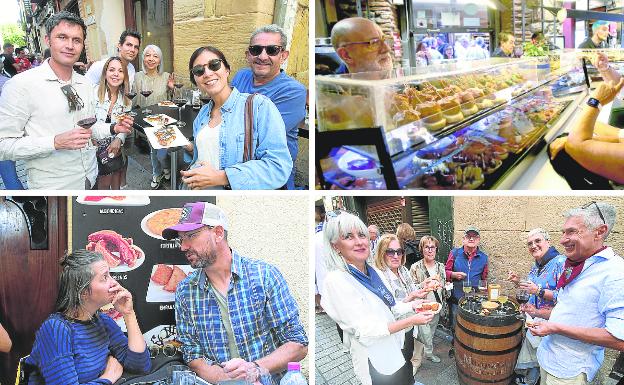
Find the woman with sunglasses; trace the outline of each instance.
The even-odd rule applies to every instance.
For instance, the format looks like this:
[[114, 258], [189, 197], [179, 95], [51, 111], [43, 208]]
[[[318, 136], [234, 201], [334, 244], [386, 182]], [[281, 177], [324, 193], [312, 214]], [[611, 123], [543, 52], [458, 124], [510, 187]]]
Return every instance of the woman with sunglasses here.
[[[436, 256], [439, 244], [439, 242], [434, 236], [423, 236], [420, 241], [418, 246], [421, 254], [424, 258], [412, 265], [410, 269], [410, 274], [417, 284], [423, 285], [428, 283], [430, 288], [426, 298], [427, 302], [438, 302], [443, 309], [447, 308], [446, 301], [451, 294], [443, 288], [446, 286], [445, 267], [441, 262], [436, 262]], [[412, 358], [412, 362], [415, 367], [419, 367], [422, 361], [423, 353], [425, 358], [435, 363], [441, 362], [440, 358], [433, 354], [433, 337], [437, 328], [440, 318], [441, 312], [434, 316], [432, 321], [426, 325], [419, 325], [418, 330], [418, 341], [415, 343], [414, 354]], [[435, 280], [435, 285], [430, 284]]]
[[[145, 341], [138, 324], [131, 294], [111, 277], [108, 264], [100, 253], [83, 250], [77, 250], [71, 254], [65, 256], [61, 262], [61, 271], [58, 295], [55, 307], [56, 311], [45, 320], [36, 335], [34, 344], [30, 355], [25, 362], [34, 368], [29, 377], [29, 385], [41, 384], [52, 385], [83, 384], [114, 384], [121, 376], [124, 369], [139, 373], [148, 373], [151, 367], [150, 357]], [[112, 318], [99, 310], [107, 304], [112, 304], [114, 308], [123, 318], [127, 331], [127, 337]]]
[[228, 81], [230, 66], [222, 52], [215, 47], [207, 46], [196, 49], [189, 61], [190, 81], [211, 97], [211, 101], [202, 107], [193, 124], [194, 143], [185, 147], [188, 153], [192, 155], [192, 165], [188, 171], [182, 171], [182, 182], [191, 189], [220, 189], [227, 187], [234, 189], [276, 189], [282, 187], [287, 181], [292, 168], [292, 162], [286, 143], [285, 127], [281, 115], [269, 98], [256, 94], [253, 98], [253, 116], [250, 160], [244, 162], [243, 158], [245, 141], [245, 106], [249, 95], [229, 86]]
[[368, 228], [357, 216], [343, 212], [331, 212], [326, 215], [327, 221], [323, 230], [326, 262], [328, 272], [323, 283], [324, 288], [321, 304], [326, 313], [343, 329], [344, 345], [349, 349], [355, 373], [362, 385], [412, 385], [414, 381], [408, 354], [403, 351], [405, 339], [405, 330], [411, 328], [415, 325], [428, 323], [434, 317], [431, 311], [413, 314], [417, 303], [397, 301], [391, 291], [384, 283], [377, 270], [368, 265], [366, 261], [370, 254]]
[[[162, 61], [162, 51], [158, 46], [150, 44], [145, 47], [143, 51], [142, 71], [136, 73], [133, 85], [134, 104], [139, 105], [143, 107], [156, 104], [163, 101], [169, 100], [173, 97], [174, 83], [174, 75], [163, 71]], [[150, 185], [152, 189], [157, 189], [160, 185], [163, 179], [170, 180], [170, 168], [168, 160], [167, 149], [162, 149], [156, 150], [150, 147], [150, 154], [152, 169], [152, 179]], [[153, 92], [147, 98], [140, 94], [140, 90], [149, 89]], [[146, 83], [149, 87], [143, 87]]]
[[[132, 126], [134, 118], [123, 114], [124, 110], [131, 107], [131, 101], [124, 95], [130, 90], [127, 69], [119, 57], [112, 57], [105, 62], [101, 76], [102, 81], [95, 88], [95, 114], [99, 124], [106, 124], [117, 123], [121, 118], [127, 125]], [[97, 140], [98, 177], [96, 183], [96, 188], [100, 190], [120, 190], [127, 165], [127, 159], [122, 150], [127, 134], [116, 134]]]

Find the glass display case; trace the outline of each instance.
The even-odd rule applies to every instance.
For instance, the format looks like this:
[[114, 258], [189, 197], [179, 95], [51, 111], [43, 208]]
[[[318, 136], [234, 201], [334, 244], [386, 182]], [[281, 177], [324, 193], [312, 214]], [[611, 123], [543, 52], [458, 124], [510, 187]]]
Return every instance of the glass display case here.
[[361, 189], [470, 189], [495, 187], [508, 171], [539, 143], [545, 133], [551, 130], [565, 111], [569, 111], [570, 95], [588, 90], [588, 83], [583, 59], [573, 52], [556, 52], [546, 57], [523, 59], [493, 59], [475, 62], [454, 63], [432, 67], [405, 68], [388, 71], [316, 77], [317, 134], [316, 141], [317, 174], [322, 188]]

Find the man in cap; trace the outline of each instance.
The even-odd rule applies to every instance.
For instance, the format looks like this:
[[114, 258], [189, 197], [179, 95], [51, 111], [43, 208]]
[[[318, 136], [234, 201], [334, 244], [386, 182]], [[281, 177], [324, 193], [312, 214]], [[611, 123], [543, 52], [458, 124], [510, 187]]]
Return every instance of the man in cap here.
[[228, 379], [245, 379], [248, 373], [257, 376], [262, 368], [268, 370], [277, 383], [290, 361], [299, 361], [306, 356], [308, 340], [300, 320], [298, 308], [285, 280], [277, 268], [265, 262], [241, 256], [229, 247], [227, 239], [228, 226], [225, 214], [217, 205], [203, 202], [185, 204], [179, 224], [165, 229], [161, 235], [166, 239], [177, 238], [190, 265], [197, 270], [192, 273], [177, 286], [175, 297], [175, 310], [178, 338], [182, 344], [182, 351], [185, 362], [202, 378], [212, 383]]
[[352, 73], [361, 72], [389, 70], [393, 69], [393, 62], [391, 54], [392, 38], [385, 36], [379, 25], [368, 19], [360, 17], [345, 18], [336, 23], [331, 32], [331, 38], [332, 44], [337, 54], [345, 63], [346, 69], [342, 66], [335, 72], [340, 73], [348, 72]]
[[374, 263], [374, 258], [376, 251], [377, 246], [379, 239], [379, 229], [376, 225], [372, 224], [368, 226], [369, 237], [370, 239], [370, 256], [368, 260], [369, 264], [373, 265]]
[[624, 262], [605, 241], [615, 224], [616, 211], [614, 206], [605, 202], [592, 202], [582, 207], [570, 210], [566, 213], [560, 243], [564, 248], [566, 259], [563, 272], [557, 284], [558, 295], [556, 304], [546, 316], [548, 321], [537, 322], [529, 328], [533, 335], [544, 336], [536, 352], [541, 371], [541, 384], [584, 385], [593, 381], [604, 360], [604, 347], [624, 351], [624, 266]]
[[[479, 280], [487, 280], [488, 272], [488, 257], [484, 252], [479, 249], [480, 237], [480, 233], [478, 228], [474, 226], [468, 226], [465, 230], [463, 239], [462, 240], [463, 246], [451, 250], [448, 257], [445, 267], [446, 277], [446, 282], [453, 282], [453, 287], [449, 301], [451, 304], [451, 315], [454, 327], [458, 303], [460, 299], [464, 296], [463, 285], [466, 280], [473, 287], [478, 287]], [[451, 348], [448, 355], [453, 356], [455, 351]]]
[[593, 22], [592, 29], [592, 36], [588, 36], [577, 48], [589, 49], [593, 49], [606, 48], [606, 41], [609, 35], [609, 22], [601, 20]]

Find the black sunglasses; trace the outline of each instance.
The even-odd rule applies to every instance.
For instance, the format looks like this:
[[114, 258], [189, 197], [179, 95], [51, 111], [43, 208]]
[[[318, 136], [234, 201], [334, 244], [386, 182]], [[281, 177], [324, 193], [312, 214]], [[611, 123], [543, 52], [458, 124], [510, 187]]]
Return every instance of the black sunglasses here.
[[60, 88], [67, 99], [70, 112], [80, 110], [85, 106], [82, 100], [76, 91], [71, 84], [68, 84]]
[[191, 71], [194, 76], [203, 76], [205, 72], [205, 67], [207, 66], [210, 71], [214, 72], [218, 71], [221, 68], [223, 60], [219, 59], [212, 59], [206, 64], [201, 65], [196, 65], [192, 67]]
[[258, 56], [263, 52], [261, 51], [266, 50], [267, 55], [271, 56], [275, 56], [277, 55], [282, 51], [283, 47], [278, 45], [269, 45], [265, 46], [259, 45], [252, 45], [248, 47], [248, 49], [249, 53], [254, 56]]
[[600, 209], [600, 208], [595, 201], [591, 201], [591, 202], [581, 207], [584, 210], [589, 208], [592, 204], [596, 206], [598, 213], [601, 219], [606, 226], [606, 222], [604, 217]]
[[332, 211], [326, 212], [326, 218], [329, 217], [333, 218], [337, 217], [342, 214], [345, 213], [351, 214], [357, 217], [359, 217], [359, 214], [355, 212], [348, 211], [348, 210], [341, 209], [337, 209]]
[[404, 249], [400, 248], [396, 249], [387, 248], [385, 252], [386, 255], [389, 256], [395, 255], [401, 257], [404, 255]]

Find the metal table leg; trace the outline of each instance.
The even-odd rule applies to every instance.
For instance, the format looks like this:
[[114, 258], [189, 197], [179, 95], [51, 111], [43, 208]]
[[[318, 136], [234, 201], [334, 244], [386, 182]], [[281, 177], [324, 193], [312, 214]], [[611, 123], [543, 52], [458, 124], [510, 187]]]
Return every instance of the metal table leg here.
[[170, 172], [171, 178], [170, 177], [171, 185], [171, 190], [176, 190], [177, 188], [177, 158], [178, 150], [177, 148], [172, 151], [170, 155], [171, 161], [171, 168]]

